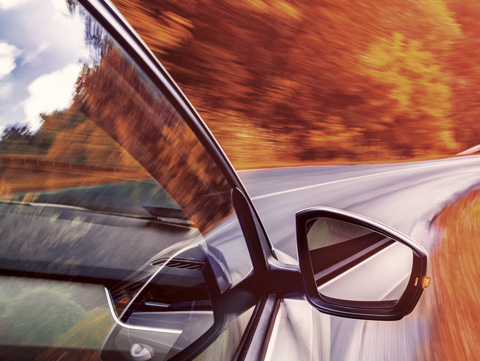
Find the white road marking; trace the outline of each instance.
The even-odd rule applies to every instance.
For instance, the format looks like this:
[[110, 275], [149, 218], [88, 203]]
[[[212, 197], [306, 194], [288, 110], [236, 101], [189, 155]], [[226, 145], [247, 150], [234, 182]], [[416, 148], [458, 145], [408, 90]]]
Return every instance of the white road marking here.
[[[446, 166], [443, 162], [441, 163], [432, 164], [430, 165], [420, 166], [408, 168], [396, 170], [384, 172], [371, 174], [360, 176], [342, 179], [328, 182], [301, 187], [289, 189], [282, 191], [266, 194], [260, 196], [252, 197], [253, 200], [255, 200], [284, 194], [323, 186], [328, 185], [346, 182], [354, 180], [376, 177], [384, 175], [405, 172], [430, 168], [441, 167]], [[478, 158], [474, 159], [470, 159], [460, 163], [479, 162]]]

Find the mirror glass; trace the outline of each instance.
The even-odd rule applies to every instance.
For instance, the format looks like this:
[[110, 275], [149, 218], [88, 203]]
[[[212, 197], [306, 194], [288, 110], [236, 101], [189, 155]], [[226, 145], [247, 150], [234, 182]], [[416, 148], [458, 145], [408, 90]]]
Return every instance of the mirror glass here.
[[412, 272], [413, 260], [413, 251], [407, 246], [384, 235], [365, 227], [331, 218], [319, 217], [306, 222], [306, 231], [312, 268], [317, 288], [320, 295], [325, 297], [343, 301], [371, 302], [388, 301], [398, 301], [406, 289]]

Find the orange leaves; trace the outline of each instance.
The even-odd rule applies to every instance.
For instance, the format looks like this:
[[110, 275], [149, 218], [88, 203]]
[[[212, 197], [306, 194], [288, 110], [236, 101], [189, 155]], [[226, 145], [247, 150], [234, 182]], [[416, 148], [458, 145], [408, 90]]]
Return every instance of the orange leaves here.
[[441, 243], [439, 249], [432, 256], [435, 287], [438, 300], [433, 306], [431, 323], [434, 331], [428, 348], [438, 348], [434, 360], [477, 360], [480, 347], [477, 341], [480, 336], [480, 326], [478, 319], [480, 312], [478, 280], [480, 276], [478, 261], [480, 254], [478, 243], [480, 235], [480, 220], [479, 213], [480, 193], [477, 189], [455, 203], [447, 206], [434, 223], [441, 230]]
[[289, 2], [284, 0], [248, 0], [240, 1], [234, 0], [230, 1], [232, 5], [237, 6], [246, 10], [252, 11], [264, 15], [272, 15], [278, 18], [286, 20], [298, 20], [301, 18], [302, 14], [296, 6]]
[[[480, 77], [478, 32], [473, 31], [480, 21], [480, 9], [475, 8], [475, 1], [437, 0], [348, 1], [344, 0], [309, 1], [267, 0], [188, 1], [178, 2], [167, 0], [160, 2], [115, 0], [117, 4], [164, 63], [214, 130], [223, 129], [217, 135], [226, 149], [234, 149], [235, 134], [226, 135], [225, 129], [242, 117], [248, 120], [248, 125], [262, 134], [278, 134], [265, 140], [276, 151], [272, 162], [292, 155], [291, 149], [299, 150], [296, 156], [314, 151], [315, 159], [322, 161], [330, 158], [333, 151], [341, 160], [360, 161], [375, 154], [378, 161], [398, 159], [452, 155], [464, 148], [480, 136], [480, 126], [473, 121], [480, 116], [476, 100], [468, 95], [471, 89], [480, 94], [476, 79]], [[335, 127], [330, 120], [339, 117], [343, 128]], [[364, 149], [353, 156], [348, 149]], [[254, 152], [241, 158], [256, 158]], [[464, 68], [468, 68], [470, 75], [461, 74]], [[344, 146], [346, 136], [350, 146]]]
[[406, 39], [403, 34], [394, 33], [391, 37], [380, 39], [378, 43], [371, 46], [370, 50], [362, 58], [365, 72], [376, 82], [388, 84], [391, 88], [387, 95], [395, 104], [386, 117], [387, 121], [392, 126], [391, 133], [396, 134], [396, 128], [402, 127], [409, 132], [410, 138], [403, 140], [403, 145], [430, 152], [456, 149], [457, 145], [453, 137], [453, 126], [450, 118], [451, 102], [451, 93], [448, 83], [448, 79], [443, 72], [440, 61], [431, 53], [425, 50], [420, 42]]
[[189, 20], [171, 11], [160, 12], [156, 12], [154, 6], [147, 3], [139, 1], [131, 1], [119, 0], [114, 2], [131, 24], [142, 36], [154, 52], [160, 53], [164, 53], [168, 50], [179, 46], [186, 41], [192, 38], [191, 30], [194, 26]]
[[82, 82], [82, 88], [77, 91], [76, 105], [106, 135], [115, 141], [115, 145], [125, 150], [168, 192], [201, 231], [206, 231], [231, 214], [230, 189], [223, 175], [192, 131], [170, 103], [134, 64], [117, 49], [113, 48], [107, 50], [100, 65], [90, 71]]

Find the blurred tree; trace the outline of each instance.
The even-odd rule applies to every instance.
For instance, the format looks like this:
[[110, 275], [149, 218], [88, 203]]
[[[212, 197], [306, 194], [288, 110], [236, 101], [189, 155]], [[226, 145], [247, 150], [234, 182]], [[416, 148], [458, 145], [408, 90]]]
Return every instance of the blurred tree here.
[[390, 38], [381, 39], [378, 44], [373, 45], [365, 55], [361, 58], [366, 72], [377, 82], [392, 85], [385, 102], [391, 102], [395, 105], [378, 117], [378, 123], [385, 125], [384, 135], [388, 137], [393, 145], [405, 155], [419, 155], [423, 152], [429, 151], [443, 152], [458, 148], [453, 136], [453, 126], [450, 118], [451, 106], [451, 93], [447, 82], [448, 78], [443, 74], [441, 67], [433, 54], [423, 49], [420, 43], [414, 40], [408, 41], [402, 34], [396, 33]]
[[[464, 95], [457, 105], [456, 92], [468, 87], [469, 80], [462, 76], [457, 83], [453, 75], [461, 68], [455, 64], [451, 70], [452, 56], [463, 31], [454, 16], [475, 3], [471, 0], [462, 8], [459, 0], [393, 0], [388, 2], [335, 0], [314, 1], [256, 0], [227, 0], [220, 3], [212, 0], [165, 1], [157, 2], [142, 0], [113, 0], [165, 65], [202, 115], [232, 159], [255, 161], [257, 155], [272, 159], [323, 159], [332, 158], [356, 160], [369, 159], [385, 160], [400, 157], [435, 155], [453, 152], [457, 147], [452, 120], [464, 109], [474, 116], [474, 108]], [[375, 63], [375, 52], [387, 51], [388, 41], [395, 41], [393, 34], [402, 34], [403, 40], [398, 40], [396, 53], [389, 54], [400, 69], [391, 68], [383, 75]], [[393, 121], [398, 125], [394, 148], [385, 138]], [[455, 136], [467, 138], [467, 131], [459, 132], [460, 126], [455, 128]], [[265, 134], [264, 141], [257, 141], [253, 134]], [[408, 70], [418, 66], [427, 73]], [[252, 143], [257, 145], [257, 149], [250, 151]], [[239, 132], [242, 127], [254, 129]]]
[[1, 140], [8, 140], [12, 141], [19, 140], [23, 140], [27, 142], [27, 143], [31, 143], [34, 139], [34, 135], [30, 132], [29, 127], [25, 125], [15, 125], [13, 126], [7, 127], [4, 131], [2, 135]]
[[28, 126], [24, 125], [14, 125], [5, 128], [1, 137], [0, 142], [0, 150], [1, 154], [10, 153], [13, 149], [18, 153], [23, 153], [32, 145], [35, 140], [35, 135], [31, 133]]
[[454, 105], [452, 117], [456, 125], [455, 132], [457, 140], [462, 144], [464, 148], [469, 148], [480, 143], [480, 81], [480, 67], [479, 63], [480, 55], [480, 2], [472, 0], [448, 0], [448, 6], [453, 12], [456, 20], [461, 27], [463, 35], [453, 46], [447, 64], [449, 71], [452, 75], [450, 83], [454, 99]]

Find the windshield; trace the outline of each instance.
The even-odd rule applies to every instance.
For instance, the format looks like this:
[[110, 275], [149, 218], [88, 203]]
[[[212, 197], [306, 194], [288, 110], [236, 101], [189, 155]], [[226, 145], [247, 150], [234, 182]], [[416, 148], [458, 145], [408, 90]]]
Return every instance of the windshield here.
[[[160, 333], [159, 343], [150, 345], [157, 356], [171, 357], [203, 335], [214, 324], [214, 300], [247, 277], [253, 269], [246, 243], [231, 201], [231, 188], [220, 169], [170, 99], [137, 62], [75, 1], [28, 0], [0, 6], [0, 278], [0, 359], [38, 359], [39, 352], [49, 359], [65, 358], [65, 350], [83, 350], [84, 355], [99, 354], [101, 347], [129, 355], [136, 347], [132, 332], [146, 344]], [[118, 327], [110, 333], [115, 323]]]

